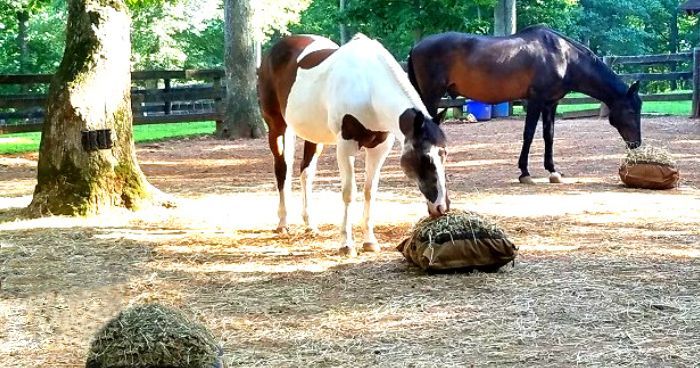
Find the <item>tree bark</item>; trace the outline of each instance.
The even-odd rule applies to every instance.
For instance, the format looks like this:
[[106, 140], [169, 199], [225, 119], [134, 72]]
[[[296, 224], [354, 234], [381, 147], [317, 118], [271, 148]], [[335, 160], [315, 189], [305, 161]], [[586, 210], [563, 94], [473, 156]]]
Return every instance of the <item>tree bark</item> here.
[[[137, 162], [132, 134], [132, 117], [130, 95], [130, 20], [123, 0], [70, 0], [64, 56], [50, 86], [46, 116], [43, 126], [38, 166], [38, 182], [29, 209], [32, 214], [91, 215], [115, 206], [135, 209], [158, 192], [149, 185]], [[93, 131], [98, 129], [111, 129], [112, 148], [86, 151], [81, 141], [81, 131]]]
[[225, 0], [224, 6], [225, 10], [225, 47], [224, 62], [226, 73], [226, 82], [227, 91], [225, 101], [225, 113], [223, 121], [217, 123], [215, 135], [221, 138], [257, 138], [263, 135], [264, 127], [257, 100], [256, 81], [255, 33], [252, 28], [252, 18], [253, 14], [250, 0]]
[[345, 44], [348, 40], [348, 34], [347, 29], [344, 18], [345, 17], [344, 13], [345, 9], [346, 0], [339, 0], [339, 6], [340, 20], [339, 25], [340, 45]]
[[516, 23], [517, 23], [516, 0], [497, 0], [494, 10], [494, 35], [499, 36], [507, 36], [515, 33], [517, 28]]
[[28, 73], [27, 66], [28, 68], [28, 55], [27, 32], [27, 23], [29, 19], [29, 13], [25, 10], [21, 10], [17, 12], [16, 16], [18, 27], [17, 41], [17, 45], [19, 50], [19, 59], [20, 73]]
[[[677, 7], [671, 9], [670, 29], [669, 36], [669, 52], [673, 54], [678, 52], [679, 37], [678, 20], [678, 13], [679, 11]], [[673, 80], [671, 83], [671, 89], [674, 90], [678, 89], [677, 81]], [[670, 65], [670, 71], [674, 72], [677, 70], [675, 62]]]

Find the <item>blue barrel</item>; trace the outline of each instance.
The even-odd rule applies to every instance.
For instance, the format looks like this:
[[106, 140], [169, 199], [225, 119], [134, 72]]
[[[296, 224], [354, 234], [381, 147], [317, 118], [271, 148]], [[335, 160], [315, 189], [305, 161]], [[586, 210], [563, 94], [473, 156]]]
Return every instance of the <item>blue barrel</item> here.
[[479, 101], [469, 100], [466, 104], [466, 108], [467, 112], [473, 115], [477, 120], [482, 121], [486, 121], [491, 119], [492, 115], [491, 104], [487, 104]]
[[492, 117], [508, 117], [509, 115], [509, 103], [507, 102], [502, 102], [504, 103], [496, 104], [492, 105]]

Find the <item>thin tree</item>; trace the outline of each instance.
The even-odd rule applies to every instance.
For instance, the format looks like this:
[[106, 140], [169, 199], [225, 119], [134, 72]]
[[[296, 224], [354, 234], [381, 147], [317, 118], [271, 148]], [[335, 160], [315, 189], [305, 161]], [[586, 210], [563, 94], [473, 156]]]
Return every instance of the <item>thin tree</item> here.
[[225, 12], [224, 49], [224, 64], [226, 72], [226, 84], [227, 92], [225, 102], [225, 115], [222, 122], [217, 122], [216, 135], [222, 138], [257, 138], [263, 135], [264, 127], [257, 100], [256, 85], [257, 76], [256, 72], [255, 33], [253, 29], [253, 12], [251, 0], [225, 0], [224, 5]]
[[494, 10], [494, 35], [499, 36], [505, 36], [510, 35], [516, 32], [517, 15], [516, 10], [516, 0], [497, 0]]
[[346, 25], [345, 14], [344, 14], [346, 7], [346, 0], [339, 0], [339, 15], [340, 13], [339, 29], [340, 41], [341, 45], [344, 44], [348, 41], [348, 33]]
[[69, 6], [65, 48], [63, 58], [50, 86], [45, 120], [43, 126], [38, 165], [38, 181], [29, 210], [35, 214], [86, 215], [93, 214], [114, 206], [121, 206], [134, 209], [159, 192], [150, 186], [137, 163], [132, 134], [132, 117], [130, 97], [130, 18], [123, 0], [69, 0]]

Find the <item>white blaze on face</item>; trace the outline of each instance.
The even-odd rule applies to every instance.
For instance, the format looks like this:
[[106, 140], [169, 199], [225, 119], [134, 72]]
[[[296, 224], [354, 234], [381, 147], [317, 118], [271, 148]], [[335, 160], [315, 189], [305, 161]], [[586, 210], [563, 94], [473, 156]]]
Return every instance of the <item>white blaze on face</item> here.
[[437, 179], [437, 188], [438, 194], [436, 199], [434, 203], [429, 203], [429, 206], [431, 206], [436, 210], [442, 205], [444, 210], [447, 210], [447, 194], [445, 174], [445, 168], [443, 163], [442, 158], [439, 153], [440, 147], [434, 146], [430, 150], [429, 154], [434, 164], [436, 169]]

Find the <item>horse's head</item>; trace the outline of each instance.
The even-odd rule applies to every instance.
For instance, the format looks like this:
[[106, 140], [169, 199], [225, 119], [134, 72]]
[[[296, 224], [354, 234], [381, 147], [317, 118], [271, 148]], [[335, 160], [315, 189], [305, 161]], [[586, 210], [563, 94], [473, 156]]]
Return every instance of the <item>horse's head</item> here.
[[611, 124], [617, 129], [629, 148], [635, 148], [641, 145], [642, 141], [641, 134], [641, 111], [642, 101], [638, 94], [639, 88], [639, 81], [635, 81], [629, 88], [627, 92], [623, 97], [616, 100], [609, 107], [610, 111], [609, 118]]
[[406, 175], [417, 182], [420, 190], [427, 200], [428, 212], [433, 216], [439, 216], [445, 214], [449, 209], [450, 202], [447, 195], [444, 164], [446, 156], [445, 143], [445, 136], [440, 128], [429, 116], [425, 116], [421, 111], [412, 108], [405, 111], [399, 118], [400, 128], [405, 137], [400, 163], [403, 170]]

